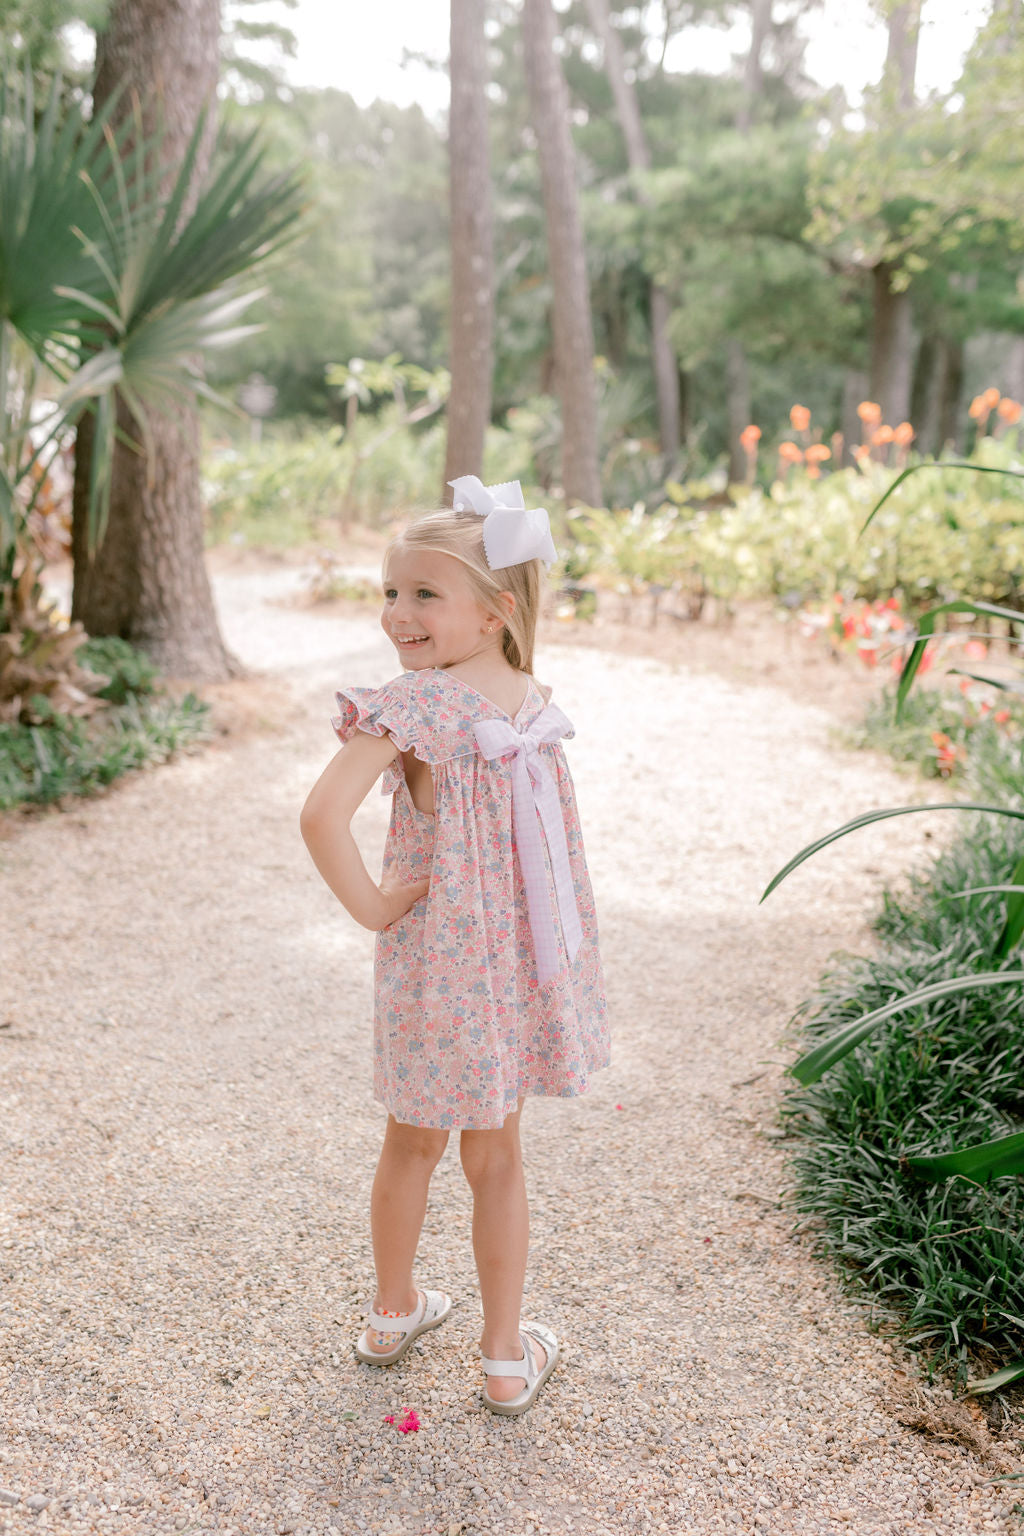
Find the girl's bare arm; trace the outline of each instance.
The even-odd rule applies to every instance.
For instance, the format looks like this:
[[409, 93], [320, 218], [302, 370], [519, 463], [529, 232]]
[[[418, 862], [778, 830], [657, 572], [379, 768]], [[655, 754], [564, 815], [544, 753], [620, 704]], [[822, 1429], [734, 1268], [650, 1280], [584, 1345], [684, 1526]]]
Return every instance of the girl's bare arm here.
[[402, 885], [389, 880], [377, 885], [367, 871], [349, 828], [353, 815], [398, 751], [390, 737], [357, 732], [329, 763], [308, 796], [300, 817], [300, 828], [307, 847], [323, 879], [355, 920], [368, 929], [381, 930], [397, 920], [428, 890], [428, 880]]

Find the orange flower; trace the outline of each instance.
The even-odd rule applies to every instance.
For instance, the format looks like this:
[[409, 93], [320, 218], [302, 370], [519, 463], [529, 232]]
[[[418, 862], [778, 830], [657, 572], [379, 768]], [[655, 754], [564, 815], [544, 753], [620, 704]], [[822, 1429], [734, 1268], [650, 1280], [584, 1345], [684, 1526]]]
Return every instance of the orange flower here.
[[993, 386], [989, 386], [983, 393], [981, 397], [987, 407], [990, 411], [996, 408], [999, 402], [1001, 394], [1000, 390]]
[[869, 401], [862, 401], [857, 408], [857, 413], [861, 421], [866, 425], [876, 425], [882, 421], [882, 410], [879, 404]]
[[989, 410], [983, 396], [980, 395], [973, 398], [969, 408], [969, 416], [976, 421], [988, 416]]
[[780, 459], [788, 463], [794, 464], [802, 462], [804, 456], [802, 450], [794, 443], [788, 440], [785, 440], [780, 443], [778, 451]]
[[740, 442], [746, 453], [751, 454], [755, 452], [762, 433], [760, 427], [754, 424], [749, 424], [740, 434]]
[[800, 432], [806, 431], [810, 425], [811, 414], [810, 409], [800, 404], [795, 404], [790, 410], [790, 420], [794, 430]]
[[854, 447], [852, 451], [859, 464], [863, 464], [870, 456], [870, 447], [865, 444], [861, 444]]
[[893, 441], [899, 446], [904, 447], [908, 446], [913, 441], [915, 434], [913, 427], [909, 421], [903, 421], [893, 431]]
[[881, 446], [889, 444], [894, 440], [895, 434], [894, 430], [891, 426], [883, 424], [874, 431], [871, 437], [871, 442], [873, 446]]
[[825, 445], [820, 443], [813, 443], [806, 448], [805, 453], [805, 459], [810, 464], [816, 465], [831, 458], [831, 449]]
[[946, 776], [952, 771], [957, 759], [957, 750], [948, 735], [942, 732], [934, 731], [930, 735], [936, 750], [937, 764], [942, 775]]
[[1013, 425], [1020, 421], [1023, 409], [1021, 403], [1009, 397], [1004, 397], [999, 400], [997, 410], [1000, 418], [1009, 425]]

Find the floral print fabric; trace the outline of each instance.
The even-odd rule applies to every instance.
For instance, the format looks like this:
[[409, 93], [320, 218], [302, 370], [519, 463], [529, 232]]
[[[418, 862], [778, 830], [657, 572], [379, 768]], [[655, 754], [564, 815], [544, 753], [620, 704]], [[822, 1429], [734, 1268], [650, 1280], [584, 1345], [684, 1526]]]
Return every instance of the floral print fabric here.
[[[429, 876], [430, 892], [402, 918], [377, 935], [375, 965], [374, 1095], [403, 1123], [440, 1128], [497, 1129], [526, 1094], [572, 1096], [585, 1092], [591, 1073], [609, 1063], [609, 1043], [596, 919], [572, 783], [560, 742], [540, 748], [557, 788], [564, 819], [573, 887], [583, 932], [581, 948], [571, 965], [566, 956], [548, 864], [548, 894], [562, 962], [557, 976], [540, 987], [513, 827], [511, 757], [489, 762], [478, 752], [474, 728], [481, 719], [509, 720], [497, 706], [449, 672], [432, 669], [405, 674], [379, 689], [352, 688], [340, 691], [334, 728], [343, 742], [357, 730], [390, 735], [398, 748], [431, 765], [435, 813], [423, 813], [412, 803], [399, 756], [386, 771], [382, 791], [394, 796], [384, 859], [384, 872], [405, 882]], [[512, 725], [524, 731], [547, 702], [531, 678], [526, 698]]]

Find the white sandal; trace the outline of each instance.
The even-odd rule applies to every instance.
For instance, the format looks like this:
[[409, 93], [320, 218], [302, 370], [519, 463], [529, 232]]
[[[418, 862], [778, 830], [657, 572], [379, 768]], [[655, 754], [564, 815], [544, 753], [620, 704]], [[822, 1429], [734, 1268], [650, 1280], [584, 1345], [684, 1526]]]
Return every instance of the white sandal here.
[[[490, 1397], [485, 1386], [482, 1396], [483, 1403], [492, 1412], [504, 1415], [520, 1415], [530, 1408], [540, 1388], [554, 1369], [559, 1357], [558, 1341], [553, 1331], [543, 1324], [534, 1322], [521, 1322], [519, 1335], [523, 1350], [523, 1358], [516, 1360], [499, 1360], [483, 1357], [482, 1364], [485, 1376], [499, 1375], [523, 1378], [526, 1384], [518, 1396], [504, 1402]], [[534, 1341], [540, 1345], [546, 1356], [545, 1365], [537, 1367], [533, 1346]]]
[[[427, 1290], [419, 1292], [419, 1301], [414, 1313], [394, 1316], [369, 1311], [368, 1326], [355, 1345], [355, 1353], [360, 1360], [373, 1365], [384, 1366], [397, 1362], [420, 1335], [438, 1326], [448, 1315], [452, 1306], [451, 1298], [445, 1293]], [[402, 1337], [390, 1351], [372, 1350], [369, 1345], [370, 1332], [386, 1333], [401, 1333]]]

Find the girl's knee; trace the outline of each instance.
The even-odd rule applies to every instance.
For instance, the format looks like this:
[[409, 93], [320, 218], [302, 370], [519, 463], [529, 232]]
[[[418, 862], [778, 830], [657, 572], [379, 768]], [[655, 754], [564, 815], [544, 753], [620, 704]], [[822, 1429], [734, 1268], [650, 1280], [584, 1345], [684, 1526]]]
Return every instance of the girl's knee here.
[[421, 1163], [432, 1169], [439, 1163], [448, 1142], [449, 1133], [444, 1130], [408, 1125], [389, 1118], [386, 1140], [389, 1149], [398, 1156]]
[[471, 1187], [489, 1180], [519, 1173], [523, 1166], [517, 1126], [510, 1128], [506, 1126], [499, 1130], [477, 1131], [462, 1130], [460, 1141], [460, 1154], [463, 1170]]

